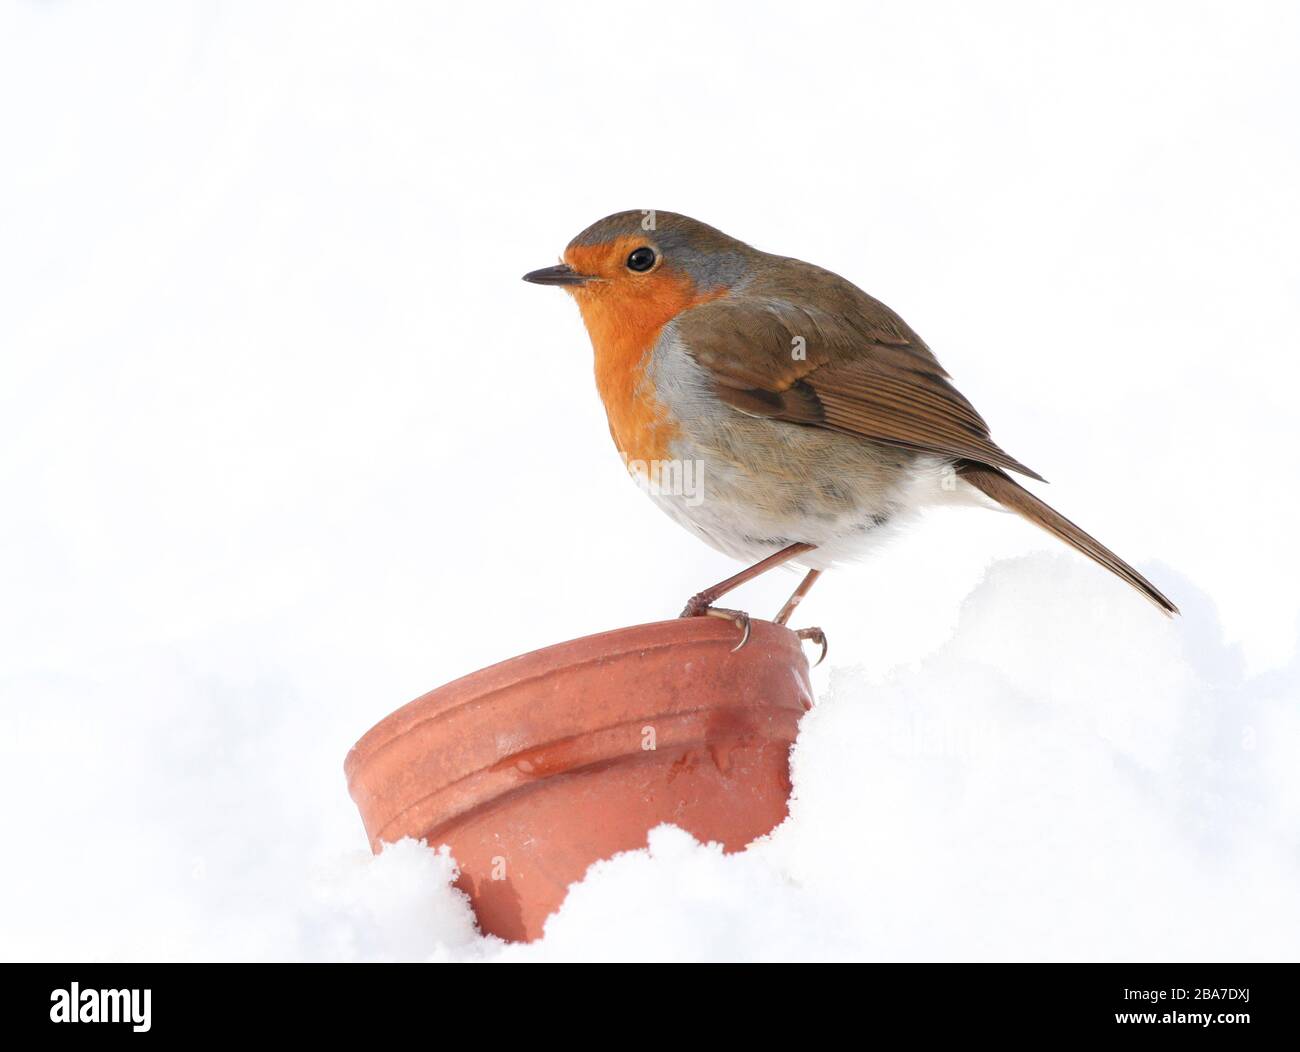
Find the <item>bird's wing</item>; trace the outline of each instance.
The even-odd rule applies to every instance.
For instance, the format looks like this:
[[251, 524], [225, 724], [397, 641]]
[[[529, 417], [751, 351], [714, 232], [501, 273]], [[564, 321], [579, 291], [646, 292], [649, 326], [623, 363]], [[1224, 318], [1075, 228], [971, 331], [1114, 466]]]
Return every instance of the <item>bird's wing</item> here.
[[924, 342], [889, 308], [827, 272], [817, 272], [816, 307], [781, 293], [726, 296], [684, 312], [672, 323], [684, 347], [715, 379], [717, 397], [741, 412], [811, 426], [817, 426], [911, 449], [1011, 470], [1042, 481], [1042, 477], [1010, 456], [992, 441], [983, 418], [956, 388]]

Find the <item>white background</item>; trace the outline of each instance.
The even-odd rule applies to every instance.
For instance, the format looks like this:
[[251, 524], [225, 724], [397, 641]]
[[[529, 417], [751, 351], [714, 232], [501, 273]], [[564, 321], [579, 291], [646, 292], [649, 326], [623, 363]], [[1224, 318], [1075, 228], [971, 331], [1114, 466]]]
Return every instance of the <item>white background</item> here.
[[[1169, 626], [1119, 585], [1068, 553], [989, 565], [1054, 544], [1014, 518], [965, 509], [936, 513], [869, 563], [827, 575], [800, 612], [831, 635], [831, 668], [819, 670], [824, 736], [800, 742], [801, 810], [771, 848], [726, 860], [681, 843], [592, 881], [534, 956], [1293, 956], [1296, 838], [1296, 448], [1300, 261], [1299, 10], [1290, 3], [548, 5], [7, 3], [0, 7], [0, 884], [0, 953], [7, 957], [488, 956], [426, 852], [370, 863], [340, 768], [350, 742], [395, 706], [458, 674], [549, 642], [675, 614], [689, 593], [737, 569], [655, 511], [623, 474], [594, 392], [587, 336], [567, 296], [519, 282], [592, 220], [625, 207], [685, 211], [756, 245], [833, 268], [895, 307], [925, 337], [1008, 450], [1053, 480], [1045, 496], [1155, 578], [1187, 615]], [[898, 747], [899, 720], [977, 718], [1001, 742], [1018, 741], [1036, 704], [1056, 722], [1058, 752], [1023, 743], [1003, 752]], [[794, 580], [777, 574], [740, 596], [769, 616]], [[704, 933], [687, 900], [732, 904], [734, 927]], [[1063, 766], [1084, 755], [1069, 806], [1051, 807]], [[999, 841], [995, 830], [1024, 829], [1027, 798], [1046, 832]], [[658, 935], [616, 923], [621, 910], [643, 917], [660, 909]], [[1196, 942], [1196, 913], [1233, 920]], [[1010, 895], [1002, 874], [1034, 875]]]

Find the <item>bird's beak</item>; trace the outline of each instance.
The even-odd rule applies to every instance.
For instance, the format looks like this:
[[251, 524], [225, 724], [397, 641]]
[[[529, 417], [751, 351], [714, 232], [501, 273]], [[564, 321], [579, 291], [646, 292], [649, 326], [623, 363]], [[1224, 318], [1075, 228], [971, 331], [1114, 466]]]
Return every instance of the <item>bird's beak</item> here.
[[580, 286], [592, 280], [591, 276], [578, 273], [570, 265], [562, 264], [533, 271], [524, 275], [523, 280], [536, 284], [560, 286]]

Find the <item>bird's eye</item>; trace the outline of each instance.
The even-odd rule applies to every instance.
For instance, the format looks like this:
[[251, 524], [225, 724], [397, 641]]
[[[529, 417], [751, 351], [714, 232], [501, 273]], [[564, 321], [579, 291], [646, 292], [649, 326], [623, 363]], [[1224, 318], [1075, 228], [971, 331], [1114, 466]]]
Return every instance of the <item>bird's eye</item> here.
[[656, 255], [653, 249], [643, 246], [632, 251], [627, 258], [626, 264], [629, 269], [635, 272], [645, 272], [651, 269], [656, 261]]

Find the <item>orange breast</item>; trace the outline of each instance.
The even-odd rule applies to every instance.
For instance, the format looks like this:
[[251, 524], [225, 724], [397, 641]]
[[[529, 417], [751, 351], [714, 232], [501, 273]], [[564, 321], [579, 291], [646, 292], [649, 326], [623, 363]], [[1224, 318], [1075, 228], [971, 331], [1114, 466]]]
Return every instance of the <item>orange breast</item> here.
[[594, 284], [580, 288], [576, 297], [595, 352], [595, 378], [616, 447], [630, 460], [659, 461], [670, 459], [670, 444], [680, 431], [676, 423], [655, 395], [647, 375], [650, 353], [664, 326], [683, 310], [721, 295], [723, 290], [705, 295], [698, 294], [688, 276], [664, 270], [639, 285], [616, 283]]
[[669, 459], [669, 445], [678, 432], [677, 425], [657, 398], [646, 377], [650, 354], [663, 325], [647, 332], [615, 326], [598, 326], [601, 333], [591, 332], [595, 351], [595, 376], [597, 388], [606, 410], [611, 435], [617, 447], [629, 460], [652, 461]]

